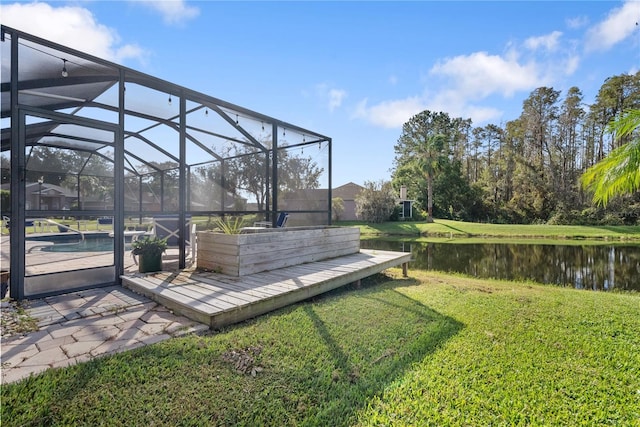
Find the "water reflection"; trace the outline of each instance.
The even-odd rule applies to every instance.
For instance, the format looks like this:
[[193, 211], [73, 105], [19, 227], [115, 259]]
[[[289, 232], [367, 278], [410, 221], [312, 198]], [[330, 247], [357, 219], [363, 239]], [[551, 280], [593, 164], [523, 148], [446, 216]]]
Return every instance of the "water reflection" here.
[[579, 289], [606, 290], [617, 289], [640, 291], [640, 245], [586, 245], [578, 246], [558, 245], [514, 244], [414, 243], [375, 239], [360, 242], [362, 248], [411, 252], [415, 261], [410, 264], [411, 269], [437, 270], [462, 273], [482, 278], [494, 278], [514, 280], [531, 280], [542, 283], [564, 286], [572, 286]]

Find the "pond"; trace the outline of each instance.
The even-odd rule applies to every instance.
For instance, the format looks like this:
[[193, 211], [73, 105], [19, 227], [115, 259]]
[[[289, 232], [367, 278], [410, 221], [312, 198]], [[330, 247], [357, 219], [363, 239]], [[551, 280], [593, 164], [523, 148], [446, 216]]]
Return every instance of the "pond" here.
[[487, 243], [443, 243], [403, 242], [379, 239], [361, 241], [361, 248], [412, 252], [414, 261], [409, 264], [409, 269], [436, 270], [461, 273], [481, 278], [494, 278], [520, 281], [531, 280], [540, 283], [574, 287], [578, 289], [603, 290], [629, 290], [640, 291], [640, 244], [625, 244], [605, 245], [601, 244], [567, 245]]

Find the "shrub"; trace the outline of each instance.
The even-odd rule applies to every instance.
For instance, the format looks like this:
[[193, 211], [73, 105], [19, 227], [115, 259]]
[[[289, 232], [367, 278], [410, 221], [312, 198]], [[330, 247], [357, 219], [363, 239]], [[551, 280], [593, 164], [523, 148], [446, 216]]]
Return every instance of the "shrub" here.
[[392, 214], [396, 205], [396, 197], [390, 182], [381, 181], [377, 182], [367, 181], [364, 185], [364, 189], [360, 192], [356, 198], [356, 214], [359, 219], [367, 222], [380, 223], [388, 220]]
[[7, 213], [11, 211], [11, 204], [10, 191], [8, 190], [0, 190], [0, 209], [3, 213]]
[[342, 198], [338, 197], [334, 197], [333, 199], [332, 197], [332, 219], [336, 221], [339, 221], [341, 217], [344, 212], [344, 202]]

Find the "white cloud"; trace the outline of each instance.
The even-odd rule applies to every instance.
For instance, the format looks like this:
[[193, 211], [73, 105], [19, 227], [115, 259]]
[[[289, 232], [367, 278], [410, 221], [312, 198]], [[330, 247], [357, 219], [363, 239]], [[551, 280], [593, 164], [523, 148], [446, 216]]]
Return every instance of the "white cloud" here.
[[498, 118], [502, 115], [502, 111], [492, 107], [485, 107], [473, 104], [465, 94], [465, 93], [455, 88], [443, 90], [427, 98], [429, 99], [427, 106], [430, 111], [444, 111], [452, 117], [471, 118], [474, 123], [479, 124]]
[[558, 31], [554, 31], [547, 35], [535, 37], [531, 37], [525, 40], [524, 45], [529, 49], [534, 51], [542, 48], [548, 51], [555, 51], [558, 46], [560, 37], [562, 36], [562, 32]]
[[[423, 110], [444, 111], [453, 117], [471, 118], [476, 125], [502, 119], [503, 111], [487, 105], [503, 98], [509, 98], [518, 93], [525, 93], [542, 86], [552, 86], [563, 81], [578, 70], [583, 58], [577, 53], [580, 49], [577, 40], [564, 38], [561, 31], [553, 31], [548, 34], [529, 38], [521, 42], [509, 41], [500, 55], [481, 51], [438, 60], [431, 68], [428, 75], [420, 80], [422, 88], [417, 95], [398, 99], [388, 99], [372, 104], [366, 99], [358, 104], [352, 117], [368, 121], [376, 126], [387, 128], [398, 128], [412, 116]], [[640, 0], [627, 0], [622, 6], [611, 11], [607, 18], [588, 32], [589, 49], [605, 49], [630, 36], [637, 28], [635, 23], [640, 17]], [[567, 21], [567, 25], [573, 29], [586, 26], [588, 21], [584, 16]]]
[[326, 102], [327, 107], [330, 112], [332, 112], [336, 109], [342, 106], [343, 101], [347, 96], [347, 92], [344, 90], [330, 87], [330, 85], [325, 83], [321, 83], [316, 85], [315, 90], [317, 97], [321, 99], [323, 103]]
[[343, 99], [346, 97], [346, 91], [338, 89], [331, 89], [328, 94], [329, 96], [329, 110], [333, 113], [334, 109], [340, 107], [342, 104]]
[[607, 18], [590, 29], [587, 33], [585, 47], [586, 51], [603, 51], [608, 49], [632, 35], [637, 28], [636, 23], [640, 17], [640, 2], [636, 0], [628, 0], [619, 8], [612, 9]]
[[136, 0], [137, 3], [140, 3], [158, 12], [162, 15], [165, 24], [172, 25], [182, 25], [187, 21], [196, 17], [200, 14], [200, 10], [196, 7], [192, 6], [188, 6], [184, 0]]
[[445, 91], [433, 96], [425, 95], [396, 100], [384, 101], [369, 107], [367, 99], [362, 100], [356, 107], [353, 117], [363, 119], [378, 127], [387, 128], [399, 128], [413, 116], [425, 110], [446, 112], [451, 117], [471, 118], [474, 123], [484, 123], [501, 117], [503, 113], [499, 109], [468, 104], [465, 98], [455, 91]]
[[394, 86], [398, 83], [398, 79], [397, 76], [393, 75], [392, 74], [389, 78], [389, 83]]
[[[561, 33], [554, 33], [536, 40], [529, 39], [520, 46], [523, 53], [529, 52], [528, 57], [523, 57], [516, 44], [510, 42], [504, 55], [492, 55], [486, 52], [479, 52], [439, 60], [429, 71], [429, 76], [421, 80], [424, 87], [421, 94], [400, 99], [383, 100], [376, 104], [370, 106], [367, 100], [361, 101], [357, 106], [353, 117], [366, 120], [374, 125], [386, 128], [398, 128], [412, 116], [426, 109], [433, 111], [444, 111], [453, 117], [471, 118], [474, 124], [481, 124], [501, 119], [503, 113], [500, 109], [489, 106], [482, 106], [481, 102], [496, 96], [506, 98], [512, 97], [516, 92], [527, 92], [541, 86], [551, 85], [576, 71], [581, 58], [567, 49], [556, 45]], [[551, 57], [547, 49], [542, 54], [544, 59], [538, 58], [540, 47], [551, 50], [558, 50]], [[522, 46], [527, 46], [530, 50], [522, 50]]]
[[35, 3], [18, 3], [0, 6], [3, 24], [60, 44], [97, 56], [104, 59], [119, 62], [131, 58], [143, 59], [146, 54], [142, 48], [134, 44], [120, 45], [120, 39], [116, 31], [98, 23], [91, 12], [84, 8], [76, 6], [51, 7], [48, 3]]
[[504, 112], [496, 108], [490, 107], [486, 107], [471, 105], [467, 105], [462, 112], [456, 114], [452, 114], [453, 117], [470, 118], [474, 124], [479, 125], [492, 122], [501, 118]]
[[578, 17], [571, 18], [566, 20], [566, 24], [568, 28], [573, 29], [578, 29], [588, 25], [589, 21], [589, 18], [585, 16], [576, 16]]
[[400, 127], [414, 115], [426, 109], [424, 101], [419, 97], [411, 97], [399, 100], [384, 101], [373, 106], [369, 107], [367, 99], [362, 100], [357, 106], [353, 116], [355, 118], [362, 118], [377, 126], [385, 128], [395, 128]]
[[[367, 99], [359, 103], [353, 116], [368, 121], [374, 125], [386, 128], [398, 128], [412, 116], [426, 109], [433, 111], [444, 111], [453, 117], [471, 118], [475, 124], [480, 124], [501, 118], [503, 112], [495, 107], [480, 106], [479, 102], [495, 95], [511, 98], [516, 92], [529, 91], [554, 81], [558, 76], [575, 71], [580, 59], [574, 56], [568, 58], [539, 63], [533, 57], [523, 60], [517, 50], [517, 46], [510, 44], [506, 53], [502, 56], [480, 52], [443, 59], [435, 64], [429, 72], [428, 78], [423, 79], [424, 88], [421, 94], [400, 99], [382, 101], [374, 105], [369, 105]], [[554, 35], [543, 45], [548, 46], [559, 35]]]
[[565, 64], [564, 68], [566, 76], [567, 75], [572, 75], [577, 71], [580, 64], [581, 58], [577, 55], [570, 55], [564, 63]]
[[522, 64], [518, 62], [516, 57], [503, 57], [482, 52], [478, 52], [468, 55], [463, 55], [446, 59], [437, 63], [430, 71], [433, 75], [442, 76], [450, 80], [452, 85], [471, 99], [479, 99], [494, 93], [500, 93], [505, 96], [512, 96], [514, 92], [533, 88], [545, 83], [541, 77], [537, 65], [533, 62]]

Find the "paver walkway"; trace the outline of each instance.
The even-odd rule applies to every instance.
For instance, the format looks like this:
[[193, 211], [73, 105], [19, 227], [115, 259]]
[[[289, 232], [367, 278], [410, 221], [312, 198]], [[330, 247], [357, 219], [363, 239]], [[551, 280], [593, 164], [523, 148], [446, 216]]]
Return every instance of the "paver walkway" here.
[[3, 338], [0, 342], [0, 354], [2, 374], [2, 383], [14, 382], [47, 369], [67, 366], [105, 355], [112, 354], [159, 342], [169, 338], [191, 333], [201, 333], [209, 330], [208, 326], [174, 314], [165, 307], [120, 286], [112, 286], [45, 298], [28, 302], [27, 313], [38, 322], [39, 330], [25, 335]]

